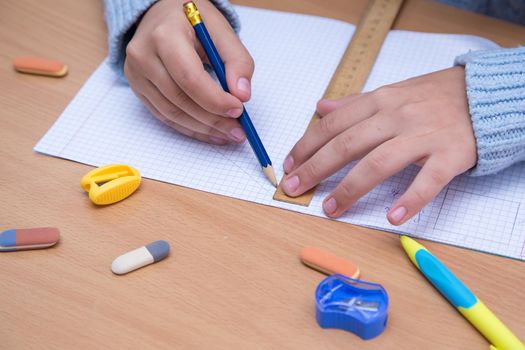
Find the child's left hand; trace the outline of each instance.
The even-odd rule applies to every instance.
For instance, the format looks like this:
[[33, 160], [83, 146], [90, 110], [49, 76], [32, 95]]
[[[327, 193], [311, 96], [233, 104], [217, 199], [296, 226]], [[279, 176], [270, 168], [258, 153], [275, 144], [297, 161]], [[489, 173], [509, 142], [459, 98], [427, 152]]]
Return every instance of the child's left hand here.
[[311, 127], [292, 149], [284, 164], [284, 170], [288, 175], [284, 178], [283, 189], [289, 196], [297, 196], [308, 190], [352, 161], [361, 159], [323, 202], [324, 210], [329, 217], [338, 217], [351, 207], [357, 200], [383, 181], [413, 163], [423, 167], [408, 189], [394, 204], [386, 216], [392, 224], [400, 225], [417, 213], [439, 193], [441, 189], [456, 176], [473, 167], [477, 162], [476, 144], [467, 103], [464, 67], [455, 67], [380, 88], [371, 92], [351, 95], [336, 101], [321, 100], [316, 107], [322, 119]]

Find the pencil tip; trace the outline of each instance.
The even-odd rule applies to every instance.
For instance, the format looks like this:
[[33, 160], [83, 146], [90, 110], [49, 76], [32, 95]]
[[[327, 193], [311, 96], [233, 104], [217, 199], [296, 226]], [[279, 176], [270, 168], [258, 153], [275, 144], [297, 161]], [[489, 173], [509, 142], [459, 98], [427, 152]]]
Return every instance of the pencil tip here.
[[278, 184], [276, 178], [275, 173], [272, 166], [271, 165], [267, 165], [269, 166], [263, 167], [263, 171], [271, 183], [276, 187], [278, 186]]

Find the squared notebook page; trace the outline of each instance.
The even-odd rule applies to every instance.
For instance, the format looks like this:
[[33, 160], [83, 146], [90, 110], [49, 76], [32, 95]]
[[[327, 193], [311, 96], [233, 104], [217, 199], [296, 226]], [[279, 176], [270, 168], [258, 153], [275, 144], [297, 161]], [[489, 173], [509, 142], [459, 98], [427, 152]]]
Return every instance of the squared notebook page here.
[[[323, 199], [350, 169], [350, 165], [322, 183], [308, 208], [272, 200], [275, 188], [267, 181], [249, 145], [219, 147], [209, 145], [184, 137], [156, 120], [104, 61], [90, 78], [53, 126], [35, 147], [35, 151], [96, 166], [114, 163], [134, 165], [145, 177], [223, 195], [323, 217], [321, 204]], [[281, 164], [288, 152], [303, 133], [314, 111], [316, 102], [322, 95], [355, 29], [353, 25], [331, 19], [236, 6], [242, 25], [241, 38], [257, 63], [252, 85], [252, 98], [246, 107], [273, 162], [278, 178], [283, 176]], [[513, 167], [496, 176], [478, 178], [458, 177], [445, 189], [417, 216], [401, 227], [390, 226], [385, 215], [390, 205], [406, 188], [417, 172], [417, 167], [411, 167], [384, 182], [363, 198], [340, 220], [346, 222], [392, 231], [408, 233], [415, 236], [524, 260], [523, 246], [525, 241], [525, 207], [522, 203], [525, 190], [524, 164]], [[477, 37], [392, 31], [386, 41], [366, 85], [365, 90], [451, 66], [455, 57], [467, 51], [498, 47], [494, 43]]]

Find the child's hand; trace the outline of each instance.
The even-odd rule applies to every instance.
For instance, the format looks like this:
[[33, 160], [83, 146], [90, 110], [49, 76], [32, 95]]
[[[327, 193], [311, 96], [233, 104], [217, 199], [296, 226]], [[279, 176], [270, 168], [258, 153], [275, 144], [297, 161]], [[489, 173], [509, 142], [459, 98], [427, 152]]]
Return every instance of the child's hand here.
[[357, 200], [387, 178], [413, 163], [421, 165], [422, 169], [404, 194], [396, 201], [387, 215], [389, 221], [396, 225], [402, 224], [419, 211], [439, 193], [441, 189], [457, 175], [473, 167], [477, 160], [476, 145], [468, 109], [464, 78], [464, 67], [456, 67], [415, 78], [380, 88], [372, 92], [348, 96], [336, 101], [321, 100], [316, 107], [322, 119], [311, 127], [293, 148], [283, 165], [287, 175], [282, 189], [289, 195], [298, 196], [354, 160], [361, 159], [323, 203], [324, 210], [329, 217], [338, 217], [351, 207]]
[[135, 93], [155, 116], [181, 133], [199, 140], [215, 144], [224, 144], [231, 142], [242, 143], [246, 137], [236, 118], [242, 114], [242, 101], [246, 101], [251, 97], [250, 81], [254, 68], [253, 60], [222, 14], [208, 1], [195, 1], [197, 5], [216, 46], [226, 67], [228, 86], [232, 94], [225, 93], [217, 82], [213, 80], [203, 67], [206, 56], [183, 10], [183, 0], [161, 0], [151, 7], [144, 16], [126, 50], [127, 55], [124, 70], [130, 85]]

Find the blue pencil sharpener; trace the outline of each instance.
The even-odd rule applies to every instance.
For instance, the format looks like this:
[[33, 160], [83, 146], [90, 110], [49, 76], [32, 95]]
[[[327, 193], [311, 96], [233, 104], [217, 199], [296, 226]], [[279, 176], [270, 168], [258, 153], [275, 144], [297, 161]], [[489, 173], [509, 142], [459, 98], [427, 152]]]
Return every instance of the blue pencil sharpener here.
[[333, 328], [342, 329], [353, 333], [366, 340], [373, 338], [381, 334], [384, 330], [386, 326], [388, 317], [388, 295], [385, 289], [381, 285], [347, 277], [347, 276], [336, 274], [323, 279], [318, 286], [315, 293], [316, 305], [316, 318], [319, 325], [323, 328]]

